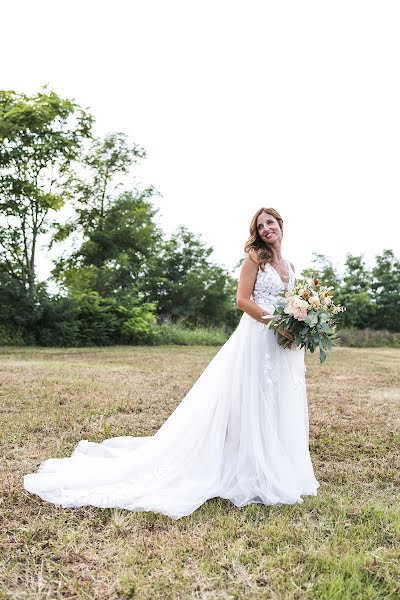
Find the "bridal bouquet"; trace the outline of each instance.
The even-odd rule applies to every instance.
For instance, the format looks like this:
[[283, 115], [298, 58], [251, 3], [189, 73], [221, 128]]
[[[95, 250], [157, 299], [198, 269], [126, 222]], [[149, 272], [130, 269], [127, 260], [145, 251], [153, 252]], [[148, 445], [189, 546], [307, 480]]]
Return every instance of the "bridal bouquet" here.
[[[283, 292], [284, 304], [277, 307], [274, 312], [274, 318], [266, 326], [274, 331], [277, 336], [278, 343], [285, 348], [289, 348], [294, 343], [298, 346], [304, 347], [312, 352], [319, 347], [320, 359], [321, 364], [326, 360], [326, 354], [338, 341], [335, 335], [336, 331], [335, 315], [344, 311], [345, 307], [333, 304], [332, 295], [333, 286], [328, 287], [322, 286], [317, 278], [307, 280], [298, 281], [292, 290]], [[280, 333], [281, 328], [290, 331], [295, 337], [294, 342], [290, 340]]]

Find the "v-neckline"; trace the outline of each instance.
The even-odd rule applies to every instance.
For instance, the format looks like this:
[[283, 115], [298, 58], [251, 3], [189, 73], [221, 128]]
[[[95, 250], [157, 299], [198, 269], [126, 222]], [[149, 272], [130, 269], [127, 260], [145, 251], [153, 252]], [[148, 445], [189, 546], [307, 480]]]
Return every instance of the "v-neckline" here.
[[279, 279], [286, 289], [287, 289], [289, 283], [290, 277], [290, 269], [288, 261], [285, 259], [286, 264], [288, 273], [287, 274], [287, 282], [284, 282], [281, 277], [277, 270], [273, 267], [271, 263], [268, 263], [271, 268], [276, 274]]

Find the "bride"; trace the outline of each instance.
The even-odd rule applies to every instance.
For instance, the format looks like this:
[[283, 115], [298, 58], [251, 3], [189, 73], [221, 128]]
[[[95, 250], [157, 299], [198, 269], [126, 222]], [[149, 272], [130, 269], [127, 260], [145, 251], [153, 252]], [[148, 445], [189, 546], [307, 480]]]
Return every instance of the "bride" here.
[[[237, 305], [244, 313], [236, 330], [216, 355], [175, 410], [154, 436], [144, 437], [125, 436], [108, 439], [99, 444], [84, 440], [79, 442], [70, 458], [47, 459], [40, 466], [38, 472], [24, 476], [25, 489], [52, 503], [66, 507], [94, 506], [99, 507], [117, 507], [135, 511], [155, 511], [176, 519], [190, 514], [211, 497], [221, 497], [240, 507], [251, 503], [276, 504], [302, 503], [305, 495], [316, 495], [319, 484], [315, 478], [309, 452], [309, 428], [305, 379], [304, 348], [284, 349], [278, 345], [274, 333], [265, 327], [273, 317], [274, 308], [282, 299], [279, 293], [294, 286], [294, 266], [281, 256], [283, 220], [274, 208], [262, 208], [253, 216], [237, 293]], [[291, 333], [285, 330], [284, 335], [292, 339]]]

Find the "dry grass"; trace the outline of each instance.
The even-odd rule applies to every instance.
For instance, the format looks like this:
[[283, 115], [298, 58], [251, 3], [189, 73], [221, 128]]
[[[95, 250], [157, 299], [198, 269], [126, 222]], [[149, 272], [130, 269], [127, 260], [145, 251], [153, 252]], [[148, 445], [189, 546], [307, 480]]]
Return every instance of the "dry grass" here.
[[398, 471], [400, 450], [399, 437], [399, 349], [335, 349], [325, 365], [320, 367], [317, 356], [307, 356], [311, 455], [321, 486], [317, 497], [307, 498], [303, 505], [270, 507], [254, 505], [239, 510], [220, 498], [209, 501], [189, 517], [176, 521], [154, 514], [90, 508], [70, 510], [60, 509], [22, 491], [22, 475], [34, 471], [43, 458], [68, 455], [81, 438], [99, 441], [112, 435], [148, 435], [154, 433], [169, 415], [215, 353], [215, 347], [166, 347], [57, 350], [8, 347], [0, 351], [0, 406], [2, 429], [0, 438], [2, 462], [0, 498], [2, 514], [0, 597], [16, 599], [75, 598], [184, 598], [362, 599], [397, 598], [400, 593], [400, 535]]

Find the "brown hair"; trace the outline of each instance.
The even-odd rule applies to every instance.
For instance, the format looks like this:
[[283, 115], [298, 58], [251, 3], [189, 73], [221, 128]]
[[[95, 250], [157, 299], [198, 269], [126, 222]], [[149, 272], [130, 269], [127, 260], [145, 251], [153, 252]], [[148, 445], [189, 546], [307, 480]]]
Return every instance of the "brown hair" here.
[[257, 220], [260, 214], [266, 213], [274, 217], [277, 220], [283, 236], [283, 220], [277, 211], [273, 208], [260, 208], [252, 218], [250, 226], [250, 236], [245, 245], [245, 252], [250, 255], [253, 259], [257, 261], [261, 269], [264, 270], [265, 264], [271, 260], [273, 256], [270, 246], [263, 240], [261, 238], [258, 232], [257, 225]]

